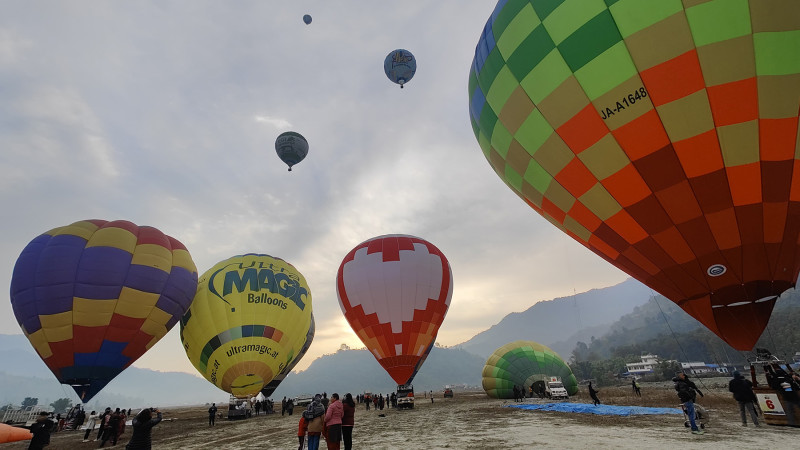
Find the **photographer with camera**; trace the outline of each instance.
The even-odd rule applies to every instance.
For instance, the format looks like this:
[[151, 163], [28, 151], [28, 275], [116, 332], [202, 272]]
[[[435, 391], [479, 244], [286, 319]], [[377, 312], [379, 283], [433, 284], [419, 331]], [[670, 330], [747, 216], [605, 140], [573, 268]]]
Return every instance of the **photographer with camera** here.
[[[152, 445], [151, 442], [151, 434], [152, 428], [162, 420], [162, 414], [158, 408], [146, 408], [139, 412], [132, 422], [133, 432], [132, 436], [129, 442], [126, 446], [126, 450], [150, 450]], [[153, 413], [157, 415], [153, 419]]]

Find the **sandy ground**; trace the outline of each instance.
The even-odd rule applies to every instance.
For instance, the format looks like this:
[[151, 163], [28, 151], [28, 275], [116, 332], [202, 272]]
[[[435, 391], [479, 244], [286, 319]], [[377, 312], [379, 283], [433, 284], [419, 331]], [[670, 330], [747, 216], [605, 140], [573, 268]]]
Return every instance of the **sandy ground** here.
[[[354, 449], [442, 449], [553, 448], [574, 449], [591, 447], [602, 448], [747, 448], [789, 448], [800, 441], [800, 429], [768, 426], [743, 428], [740, 424], [737, 406], [725, 388], [721, 385], [704, 390], [708, 393], [700, 402], [712, 415], [704, 436], [692, 435], [684, 425], [683, 415], [657, 416], [613, 417], [584, 414], [530, 411], [507, 407], [512, 401], [491, 399], [482, 392], [457, 393], [453, 399], [444, 399], [437, 392], [434, 403], [420, 397], [413, 410], [366, 411], [363, 405], [357, 405], [353, 442]], [[207, 426], [207, 406], [165, 409], [165, 420], [153, 430], [153, 449], [296, 449], [298, 414], [282, 416], [278, 414], [264, 415], [246, 420], [231, 422], [219, 419], [214, 429]], [[670, 384], [650, 385], [644, 384], [641, 398], [632, 396], [630, 387], [605, 388], [600, 391], [600, 400], [607, 404], [664, 407], [678, 407], [677, 398]], [[97, 447], [97, 442], [81, 443], [83, 432], [66, 431], [53, 434], [50, 449], [88, 449]], [[27, 443], [0, 444], [0, 450], [27, 448]], [[588, 395], [579, 394], [570, 401], [588, 403]], [[124, 447], [130, 437], [129, 429], [116, 447]], [[526, 402], [540, 401], [528, 398]]]

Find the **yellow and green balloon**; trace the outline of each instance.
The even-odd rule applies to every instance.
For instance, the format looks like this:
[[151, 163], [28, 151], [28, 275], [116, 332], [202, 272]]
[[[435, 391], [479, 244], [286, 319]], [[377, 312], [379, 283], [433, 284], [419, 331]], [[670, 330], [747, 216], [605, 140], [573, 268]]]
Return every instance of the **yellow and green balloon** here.
[[312, 297], [305, 278], [295, 267], [281, 259], [262, 254], [247, 254], [233, 257], [218, 263], [201, 276], [193, 303], [181, 320], [181, 339], [188, 358], [199, 372], [215, 386], [238, 397], [250, 397], [256, 395], [301, 353], [312, 323]]
[[513, 398], [514, 386], [524, 387], [526, 393], [533, 383], [549, 381], [551, 377], [558, 377], [562, 382], [569, 395], [575, 395], [578, 390], [576, 378], [569, 367], [560, 356], [548, 347], [532, 341], [525, 341], [521, 340], [508, 343], [494, 351], [485, 364], [482, 374], [482, 385], [488, 396], [502, 399]]

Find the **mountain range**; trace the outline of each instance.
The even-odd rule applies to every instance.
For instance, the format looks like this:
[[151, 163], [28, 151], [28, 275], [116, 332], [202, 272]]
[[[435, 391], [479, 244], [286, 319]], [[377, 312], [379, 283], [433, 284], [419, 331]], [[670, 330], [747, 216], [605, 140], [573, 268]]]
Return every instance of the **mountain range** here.
[[[652, 291], [637, 281], [630, 279], [618, 285], [536, 303], [525, 311], [509, 314], [496, 324], [457, 346], [449, 347], [435, 346], [414, 380], [416, 391], [440, 391], [445, 385], [466, 386], [480, 386], [482, 369], [488, 356], [498, 347], [515, 340], [532, 340], [549, 346], [567, 360], [578, 341], [588, 341], [606, 334], [622, 316], [647, 303], [653, 295]], [[116, 377], [87, 407], [116, 405], [121, 407], [172, 406], [227, 401], [227, 395], [202, 378], [182, 372], [162, 372], [131, 367]], [[391, 392], [397, 386], [367, 350], [345, 348], [314, 360], [306, 370], [289, 375], [273, 394], [274, 398], [291, 397], [306, 393], [329, 392]], [[77, 399], [72, 389], [57, 382], [23, 335], [0, 335], [0, 389], [0, 402], [18, 404], [26, 397], [38, 397], [41, 405], [63, 397]]]

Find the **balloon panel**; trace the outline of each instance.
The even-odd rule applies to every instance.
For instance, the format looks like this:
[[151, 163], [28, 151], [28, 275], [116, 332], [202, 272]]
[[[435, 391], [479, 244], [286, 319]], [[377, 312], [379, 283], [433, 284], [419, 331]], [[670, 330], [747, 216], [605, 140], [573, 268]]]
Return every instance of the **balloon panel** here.
[[261, 389], [261, 393], [267, 398], [271, 397], [274, 392], [280, 384], [286, 377], [303, 358], [312, 343], [315, 332], [315, 323], [313, 314], [312, 312], [310, 327], [306, 335], [305, 341], [300, 351], [285, 368]]
[[255, 395], [289, 364], [303, 347], [310, 326], [312, 309], [310, 290], [302, 274], [286, 261], [266, 255], [248, 254], [233, 257], [220, 262], [204, 273], [199, 282], [196, 296], [190, 308], [181, 320], [181, 339], [188, 358], [199, 372], [208, 380], [224, 391], [240, 397]]
[[738, 350], [750, 350], [767, 324], [776, 296], [795, 284], [800, 269], [800, 169], [797, 133], [800, 92], [800, 22], [785, 17], [800, 17], [800, 2], [703, 2], [684, 8], [680, 1], [648, 2], [588, 2], [569, 0], [561, 2], [535, 1], [499, 1], [479, 40], [469, 78], [470, 112], [473, 129], [486, 158], [503, 181], [532, 208], [589, 249], [673, 301]]
[[83, 401], [87, 402], [117, 375], [153, 346], [179, 319], [189, 307], [197, 285], [197, 270], [187, 250], [180, 242], [152, 227], [141, 226], [125, 221], [86, 220], [51, 230], [37, 237], [24, 248], [15, 266], [11, 283], [11, 302], [16, 317], [23, 331], [44, 361], [61, 383], [72, 385]]
[[397, 49], [388, 54], [384, 62], [384, 70], [387, 77], [394, 83], [402, 85], [411, 80], [415, 73], [416, 69], [416, 61], [412, 53], [403, 49]]
[[19, 427], [9, 425], [4, 423], [0, 423], [0, 444], [32, 439], [33, 435], [29, 430]]
[[432, 348], [439, 328], [445, 317], [452, 295], [452, 273], [447, 259], [438, 248], [423, 239], [406, 235], [385, 235], [365, 241], [349, 252], [340, 266], [337, 277], [337, 291], [340, 305], [350, 325], [372, 354], [398, 384], [406, 384], [412, 380]]
[[576, 379], [568, 365], [551, 349], [538, 343], [530, 341], [514, 341], [497, 349], [488, 359], [482, 373], [482, 383], [487, 395], [496, 398], [513, 398], [513, 386], [523, 386], [527, 391], [535, 381], [547, 381], [552, 376], [558, 376], [570, 395], [574, 395], [578, 391]]

